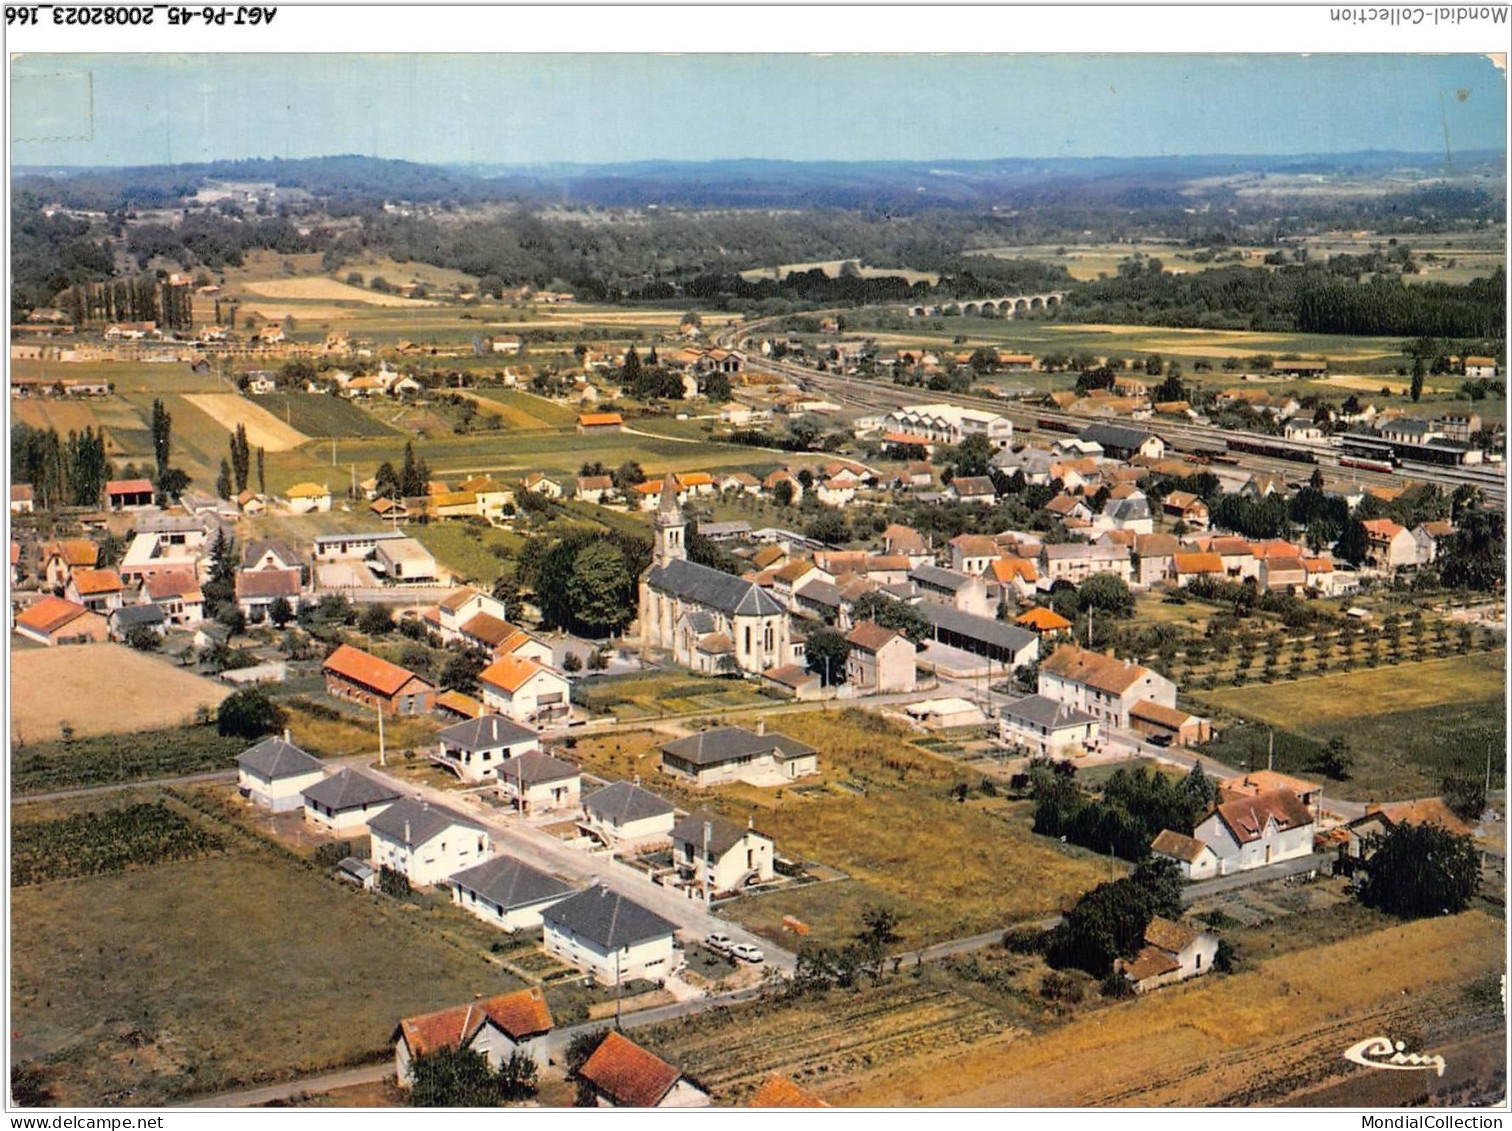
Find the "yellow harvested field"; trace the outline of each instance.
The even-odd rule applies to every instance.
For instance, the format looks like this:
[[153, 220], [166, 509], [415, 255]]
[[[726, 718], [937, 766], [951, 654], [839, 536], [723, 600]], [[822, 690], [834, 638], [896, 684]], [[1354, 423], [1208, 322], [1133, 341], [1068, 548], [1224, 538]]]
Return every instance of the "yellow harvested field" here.
[[262, 407], [237, 394], [186, 394], [183, 398], [232, 431], [238, 423], [245, 427], [249, 444], [254, 448], [261, 447], [270, 452], [287, 451], [309, 442], [310, 438], [279, 419]]
[[435, 306], [434, 302], [406, 298], [396, 295], [375, 292], [326, 278], [307, 277], [252, 281], [242, 284], [243, 289], [255, 295], [277, 299], [352, 302], [375, 306], [406, 307]]
[[81, 401], [68, 400], [27, 398], [12, 401], [13, 419], [42, 430], [53, 428], [57, 430], [60, 436], [66, 436], [69, 431], [81, 431], [87, 427], [97, 427], [99, 423], [90, 405]]
[[825, 1092], [830, 1102], [847, 1106], [1206, 1106], [1250, 1102], [1282, 1102], [1332, 1069], [1344, 1081], [1369, 1073], [1342, 1063], [1341, 1051], [1363, 1035], [1414, 1031], [1430, 1018], [1452, 1025], [1465, 986], [1503, 967], [1504, 926], [1476, 910], [1455, 916], [1418, 921], [1256, 963], [1234, 976], [1209, 976], [1099, 1011], [1043, 1035], [1016, 1039], [1010, 1035], [970, 1049], [951, 1048], [948, 1063], [937, 1056], [899, 1065]]
[[14, 650], [11, 655], [12, 740], [55, 741], [64, 722], [80, 737], [169, 727], [191, 722], [199, 706], [214, 708], [231, 692], [229, 687], [189, 672], [164, 659], [112, 643], [39, 649]]

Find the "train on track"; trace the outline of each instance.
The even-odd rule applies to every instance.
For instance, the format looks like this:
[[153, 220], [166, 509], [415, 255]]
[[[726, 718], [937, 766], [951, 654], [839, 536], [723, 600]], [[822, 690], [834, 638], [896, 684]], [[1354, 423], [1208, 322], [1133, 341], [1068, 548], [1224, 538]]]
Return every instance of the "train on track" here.
[[1338, 462], [1340, 467], [1388, 473], [1395, 471], [1401, 462], [1394, 459], [1375, 458], [1347, 455], [1339, 457]]
[[1229, 438], [1226, 443], [1229, 453], [1237, 452], [1300, 463], [1315, 464], [1318, 462], [1316, 451], [1310, 448], [1267, 439], [1243, 439]]

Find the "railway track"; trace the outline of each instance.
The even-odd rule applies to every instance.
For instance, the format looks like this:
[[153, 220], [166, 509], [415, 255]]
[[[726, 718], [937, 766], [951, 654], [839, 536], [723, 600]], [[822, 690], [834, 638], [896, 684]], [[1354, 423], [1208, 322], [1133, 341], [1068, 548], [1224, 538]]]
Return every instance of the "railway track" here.
[[[751, 367], [792, 381], [840, 405], [870, 412], [883, 412], [923, 400], [994, 411], [1013, 421], [1016, 427], [1033, 429], [1040, 419], [1058, 421], [1079, 430], [1098, 421], [1067, 412], [977, 395], [906, 387], [826, 373], [783, 360], [752, 360]], [[1235, 453], [1240, 469], [1278, 475], [1293, 481], [1307, 477], [1314, 465], [1325, 469], [1337, 483], [1400, 488], [1414, 481], [1435, 483], [1448, 492], [1465, 483], [1479, 487], [1489, 505], [1504, 510], [1507, 491], [1504, 467], [1444, 467], [1439, 465], [1407, 463], [1394, 473], [1338, 465], [1343, 452], [1324, 441], [1285, 441], [1287, 447], [1311, 453], [1315, 462], [1302, 462], [1249, 453]], [[1150, 428], [1172, 445], [1226, 449], [1232, 433], [1220, 428], [1187, 422], [1162, 421]], [[741, 345], [773, 323], [770, 319], [723, 332], [717, 339], [725, 345]], [[1255, 441], [1276, 441], [1273, 437], [1245, 433]]]

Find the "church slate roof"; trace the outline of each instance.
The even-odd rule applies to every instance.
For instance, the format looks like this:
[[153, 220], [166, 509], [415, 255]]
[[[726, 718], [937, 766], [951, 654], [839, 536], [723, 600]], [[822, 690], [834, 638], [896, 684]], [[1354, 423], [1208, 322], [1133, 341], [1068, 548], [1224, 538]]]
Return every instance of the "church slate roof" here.
[[773, 597], [758, 586], [716, 569], [680, 559], [652, 567], [647, 578], [648, 586], [687, 602], [715, 609], [729, 616], [763, 616], [784, 614], [784, 609]]

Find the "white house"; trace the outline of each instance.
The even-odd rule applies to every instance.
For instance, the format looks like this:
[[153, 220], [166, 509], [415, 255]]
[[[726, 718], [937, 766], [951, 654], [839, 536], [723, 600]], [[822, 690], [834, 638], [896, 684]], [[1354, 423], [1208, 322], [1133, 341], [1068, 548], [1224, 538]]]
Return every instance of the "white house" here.
[[910, 639], [897, 631], [885, 628], [872, 621], [865, 621], [853, 628], [846, 638], [852, 647], [847, 659], [847, 682], [856, 689], [878, 694], [914, 691], [916, 683], [915, 647]]
[[636, 784], [620, 781], [594, 792], [583, 799], [584, 818], [582, 828], [590, 835], [612, 846], [631, 848], [667, 841], [675, 821], [673, 805]]
[[1139, 993], [1208, 973], [1212, 969], [1218, 946], [1218, 939], [1209, 932], [1195, 930], [1156, 915], [1146, 928], [1142, 948], [1133, 959], [1117, 961], [1116, 967]]
[[716, 727], [662, 745], [662, 769], [672, 776], [690, 780], [700, 786], [739, 781], [754, 785], [777, 785], [817, 771], [817, 751], [806, 744], [777, 733], [766, 734], [764, 720], [759, 720], [755, 733], [736, 726]]
[[437, 884], [459, 871], [487, 860], [493, 851], [485, 826], [450, 809], [421, 800], [404, 798], [396, 801], [368, 821], [372, 852], [371, 863], [405, 874], [412, 884], [423, 886]]
[[293, 515], [315, 512], [328, 512], [331, 507], [331, 494], [326, 486], [309, 482], [303, 482], [290, 487], [286, 493], [288, 509]]
[[579, 1078], [587, 1085], [599, 1107], [645, 1108], [690, 1108], [711, 1106], [710, 1097], [673, 1067], [616, 1031], [610, 1031], [579, 1071]]
[[1218, 874], [1219, 861], [1217, 855], [1209, 845], [1193, 837], [1167, 829], [1161, 831], [1153, 840], [1150, 847], [1153, 855], [1169, 859], [1176, 863], [1184, 879], [1190, 881], [1210, 878]]
[[324, 764], [292, 744], [287, 729], [282, 738], [268, 738], [238, 755], [238, 789], [242, 796], [276, 812], [289, 811], [303, 807], [302, 791], [320, 781], [324, 775]]
[[484, 715], [446, 728], [439, 734], [439, 752], [436, 761], [464, 781], [476, 783], [495, 780], [501, 765], [507, 760], [539, 748], [539, 734], [498, 715]]
[[1310, 854], [1313, 849], [1314, 818], [1304, 802], [1291, 790], [1280, 789], [1223, 802], [1194, 829], [1194, 838], [1208, 845], [1217, 857], [1219, 874], [1224, 875]]
[[348, 768], [343, 769], [301, 790], [304, 803], [304, 820], [323, 832], [334, 835], [362, 832], [366, 830], [368, 820], [393, 804], [398, 797], [397, 791], [366, 775]]
[[541, 723], [566, 715], [570, 710], [570, 686], [565, 676], [553, 669], [518, 655], [506, 655], [487, 667], [478, 677], [485, 707], [520, 723]]
[[710, 811], [696, 810], [678, 822], [672, 830], [673, 862], [697, 891], [709, 895], [734, 891], [751, 882], [770, 880], [773, 876], [774, 843], [770, 838], [756, 831], [753, 826], [742, 827]]
[[548, 1061], [545, 1038], [554, 1023], [540, 987], [533, 987], [436, 1012], [402, 1020], [394, 1033], [396, 1080], [403, 1088], [412, 1086], [411, 1066], [415, 1059], [445, 1050], [470, 1050], [482, 1053], [491, 1068], [498, 1069], [518, 1049], [543, 1068]]
[[510, 759], [496, 770], [501, 795], [521, 813], [530, 814], [579, 808], [581, 793], [581, 774], [578, 767], [539, 750], [531, 750]]
[[674, 924], [616, 892], [599, 884], [545, 908], [541, 913], [544, 931], [543, 944], [545, 952], [592, 975], [598, 983], [611, 986], [635, 979], [663, 981], [672, 973], [675, 963]]
[[415, 539], [406, 537], [381, 541], [376, 546], [370, 566], [373, 571], [383, 574], [390, 584], [435, 584], [439, 575], [434, 557]]
[[1176, 688], [1172, 681], [1144, 667], [1069, 644], [1063, 645], [1040, 664], [1038, 694], [1093, 715], [1107, 726], [1129, 728], [1131, 710], [1144, 701], [1171, 708], [1175, 708]]
[[510, 856], [498, 856], [455, 874], [448, 881], [454, 903], [486, 922], [507, 931], [530, 929], [541, 925], [541, 912], [552, 904], [568, 897], [576, 890], [571, 885]]
[[999, 708], [999, 736], [1004, 742], [1028, 748], [1036, 755], [1056, 758], [1088, 750], [1099, 738], [1099, 721], [1090, 714], [1043, 695], [1031, 695]]

